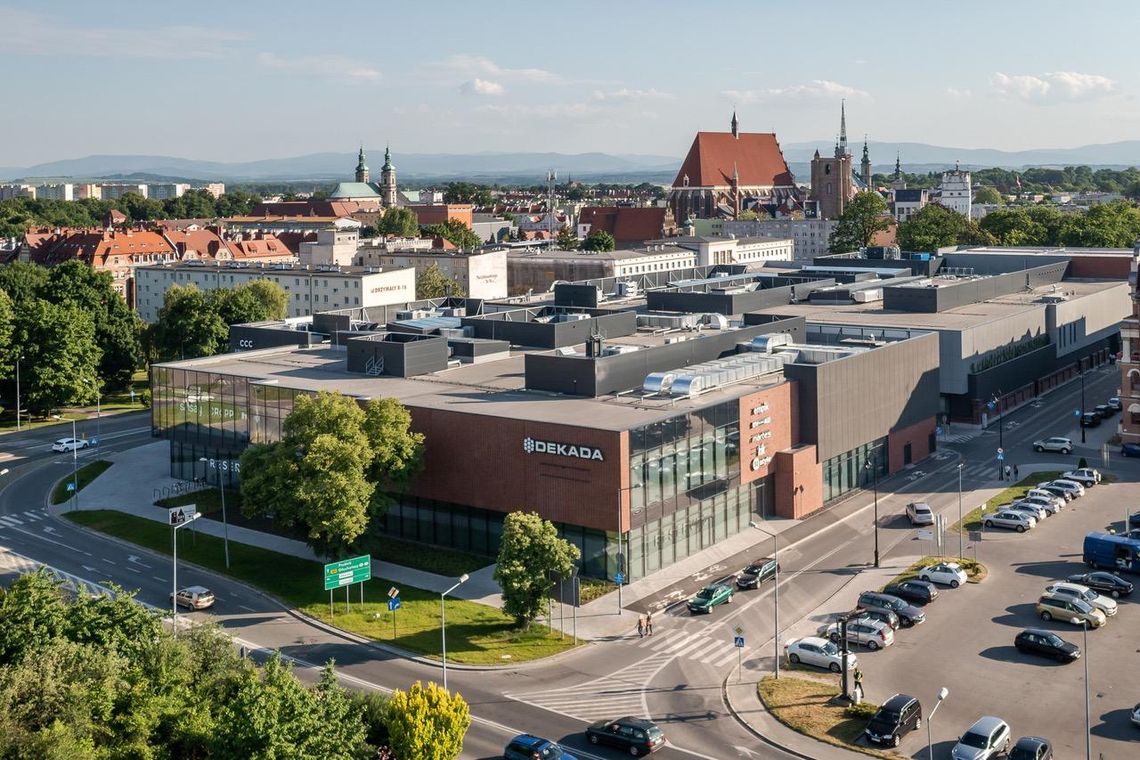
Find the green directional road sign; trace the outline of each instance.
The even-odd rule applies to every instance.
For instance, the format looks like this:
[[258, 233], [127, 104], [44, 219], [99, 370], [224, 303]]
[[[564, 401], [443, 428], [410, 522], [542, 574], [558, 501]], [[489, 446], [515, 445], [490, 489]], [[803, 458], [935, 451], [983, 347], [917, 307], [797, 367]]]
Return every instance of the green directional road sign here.
[[366, 581], [371, 578], [371, 555], [362, 556], [324, 565], [324, 590], [332, 590], [352, 584]]

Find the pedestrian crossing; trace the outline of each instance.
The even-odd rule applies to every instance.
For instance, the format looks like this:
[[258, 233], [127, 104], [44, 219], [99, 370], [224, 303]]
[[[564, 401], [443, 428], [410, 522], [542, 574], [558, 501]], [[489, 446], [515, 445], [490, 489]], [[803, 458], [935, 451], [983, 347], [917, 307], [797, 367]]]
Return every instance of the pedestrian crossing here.
[[710, 631], [687, 631], [683, 629], [669, 629], [637, 640], [632, 646], [652, 651], [659, 662], [667, 658], [679, 657], [693, 661], [702, 662], [715, 668], [719, 668], [736, 662], [738, 654], [730, 635], [716, 636], [709, 635]]
[[61, 582], [61, 588], [73, 594], [78, 594], [81, 589], [92, 595], [115, 595], [112, 590], [98, 583], [81, 578], [36, 561], [0, 546], [0, 578], [10, 578], [14, 580], [21, 575], [33, 573], [43, 567]]
[[50, 516], [43, 510], [31, 510], [16, 514], [0, 514], [0, 528], [7, 527], [16, 527], [46, 519]]

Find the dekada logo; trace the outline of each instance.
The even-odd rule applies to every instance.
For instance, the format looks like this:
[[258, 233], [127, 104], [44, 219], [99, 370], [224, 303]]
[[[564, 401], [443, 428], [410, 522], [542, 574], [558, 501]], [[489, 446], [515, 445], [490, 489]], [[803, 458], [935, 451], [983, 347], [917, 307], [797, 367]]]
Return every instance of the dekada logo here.
[[604, 457], [600, 449], [592, 447], [548, 441], [537, 440], [527, 436], [523, 441], [523, 449], [527, 454], [540, 453], [590, 460], [604, 461]]

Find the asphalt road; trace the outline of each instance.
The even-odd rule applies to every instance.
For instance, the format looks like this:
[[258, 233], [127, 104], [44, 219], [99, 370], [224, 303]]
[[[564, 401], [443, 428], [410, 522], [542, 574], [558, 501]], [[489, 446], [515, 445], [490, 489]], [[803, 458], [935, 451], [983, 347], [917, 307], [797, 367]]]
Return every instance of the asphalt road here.
[[[511, 734], [526, 731], [557, 739], [583, 758], [618, 757], [618, 753], [588, 748], [581, 735], [588, 721], [628, 714], [646, 714], [661, 724], [671, 743], [657, 758], [786, 758], [751, 735], [729, 715], [721, 697], [721, 682], [737, 668], [737, 652], [731, 644], [736, 626], [744, 630], [748, 645], [743, 651], [743, 674], [755, 676], [771, 668], [774, 624], [771, 583], [761, 590], [737, 595], [734, 605], [719, 608], [711, 615], [693, 619], [682, 609], [656, 616], [655, 636], [596, 643], [550, 662], [487, 672], [449, 667], [449, 685], [466, 696], [475, 719], [463, 757], [496, 757]], [[26, 524], [0, 528], [0, 545], [88, 580], [108, 579], [140, 591], [140, 599], [165, 607], [170, 587], [169, 560], [90, 534], [58, 519], [33, 520], [25, 514], [42, 508], [44, 493], [70, 470], [71, 461], [44, 455], [24, 442], [5, 437], [0, 449], [17, 451], [22, 458], [0, 486], [0, 516], [24, 514]], [[215, 612], [194, 614], [214, 618], [251, 647], [275, 648], [303, 662], [317, 664], [334, 657], [348, 683], [375, 688], [402, 688], [416, 680], [439, 680], [439, 667], [398, 658], [309, 624], [243, 585], [180, 568], [179, 584], [203, 583], [220, 598]], [[780, 618], [782, 630], [813, 611], [871, 563], [874, 523], [871, 494], [861, 494], [809, 522], [810, 536], [781, 552]], [[944, 448], [934, 458], [879, 484], [880, 546], [883, 557], [918, 555], [914, 533], [900, 516], [906, 501], [924, 500], [952, 521], [957, 519], [959, 461], [963, 462], [963, 505], [970, 510], [972, 490], [992, 483], [997, 434], [995, 430]], [[1028, 444], [1037, 437], [1070, 433], [1072, 409], [1079, 405], [1080, 385], [1069, 384], [1038, 404], [1007, 414], [1002, 438], [1009, 461], [1055, 461], [1060, 455], [1034, 455]], [[757, 546], [695, 576], [671, 591], [685, 595], [713, 577], [740, 569], [754, 555], [766, 553], [771, 541], [757, 532]], [[149, 432], [131, 432], [140, 422], [123, 421], [118, 431], [103, 420], [104, 446], [136, 446], [149, 441]], [[1116, 393], [1119, 375], [1105, 370], [1086, 377], [1089, 407]], [[1083, 454], [1093, 461], [1096, 450], [1077, 447], [1070, 464]], [[63, 435], [40, 432], [39, 445]]]

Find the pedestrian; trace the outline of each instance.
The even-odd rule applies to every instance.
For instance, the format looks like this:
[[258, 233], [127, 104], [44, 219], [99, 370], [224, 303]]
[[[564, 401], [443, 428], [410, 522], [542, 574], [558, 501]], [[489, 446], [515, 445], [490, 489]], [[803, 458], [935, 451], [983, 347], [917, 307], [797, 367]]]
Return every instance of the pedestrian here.
[[637, 630], [639, 637], [643, 638], [645, 634], [645, 627], [644, 618], [639, 614], [637, 622]]
[[854, 700], [856, 704], [860, 703], [863, 697], [863, 672], [857, 666], [854, 671]]
[[1019, 478], [1018, 469], [1018, 467], [1015, 463], [1013, 467], [1013, 472], [1014, 478], [1015, 480]]
[[652, 617], [651, 613], [647, 613], [645, 621], [646, 630], [648, 635], [651, 636], [653, 635], [653, 630]]
[[1011, 476], [1011, 469], [1010, 465], [1005, 465], [1004, 470], [1004, 475], [1006, 480], [1009, 480]]

